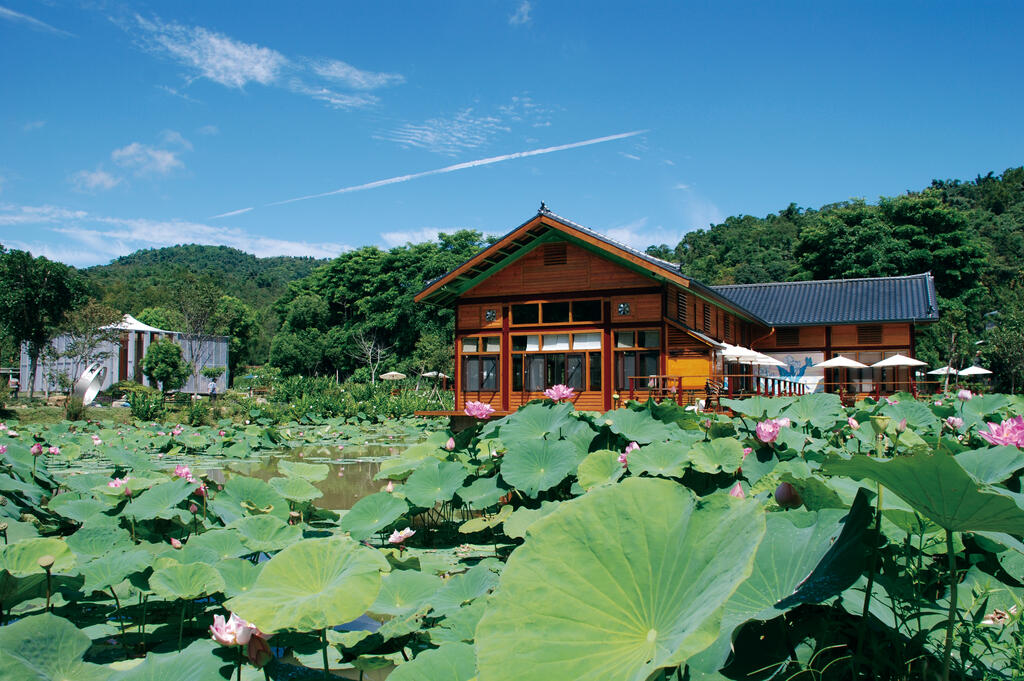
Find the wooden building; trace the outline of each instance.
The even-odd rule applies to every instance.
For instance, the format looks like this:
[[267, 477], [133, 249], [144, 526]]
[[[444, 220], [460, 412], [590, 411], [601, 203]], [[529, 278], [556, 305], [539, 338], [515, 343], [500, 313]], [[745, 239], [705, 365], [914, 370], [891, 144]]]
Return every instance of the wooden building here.
[[[415, 297], [418, 303], [456, 307], [455, 352], [456, 412], [468, 401], [484, 401], [500, 412], [512, 411], [559, 383], [575, 388], [577, 409], [607, 410], [623, 398], [672, 397], [683, 403], [705, 396], [707, 391], [792, 393], [825, 388], [803, 364], [810, 357], [868, 353], [913, 354], [914, 325], [938, 320], [931, 275], [865, 280], [709, 287], [684, 275], [676, 265], [638, 251], [552, 213], [543, 204], [536, 215], [446, 275], [431, 282]], [[759, 349], [786, 364], [773, 375], [760, 375], [752, 366], [727, 362], [727, 346]], [[900, 301], [877, 301], [895, 291]], [[903, 282], [896, 287], [871, 282]], [[856, 375], [858, 389], [867, 385]]]

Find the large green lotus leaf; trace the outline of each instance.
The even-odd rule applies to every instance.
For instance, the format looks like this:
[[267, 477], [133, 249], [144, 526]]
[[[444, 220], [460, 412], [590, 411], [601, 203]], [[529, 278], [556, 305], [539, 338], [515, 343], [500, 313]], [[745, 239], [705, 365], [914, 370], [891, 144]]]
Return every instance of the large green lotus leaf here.
[[286, 476], [301, 478], [311, 483], [320, 482], [326, 479], [330, 470], [328, 464], [313, 464], [301, 462], [296, 462], [283, 459], [278, 461], [278, 472]]
[[437, 645], [454, 642], [473, 642], [476, 628], [486, 608], [486, 599], [477, 599], [470, 604], [450, 613], [434, 626], [427, 630], [431, 642]]
[[45, 598], [46, 588], [46, 576], [41, 571], [37, 574], [19, 578], [4, 570], [0, 570], [0, 603], [5, 608], [10, 608], [26, 600], [34, 598]]
[[380, 591], [375, 602], [369, 607], [369, 611], [376, 614], [397, 616], [406, 614], [416, 610], [422, 605], [442, 587], [443, 583], [438, 577], [415, 570], [396, 570], [384, 576]]
[[225, 604], [228, 609], [268, 633], [284, 630], [307, 632], [348, 622], [363, 614], [375, 599], [380, 588], [381, 574], [391, 569], [382, 553], [359, 544], [348, 537], [333, 536], [325, 538], [305, 540], [287, 548], [266, 562], [253, 588], [247, 593], [231, 599]]
[[286, 500], [265, 482], [256, 478], [241, 476], [233, 476], [226, 481], [223, 492], [214, 498], [217, 505], [216, 512], [223, 517], [219, 506], [223, 505], [232, 509], [236, 515], [225, 521], [229, 522], [246, 515], [261, 515], [266, 514], [273, 515], [283, 520], [288, 520], [290, 509]]
[[431, 599], [427, 602], [438, 615], [449, 615], [482, 596], [497, 586], [499, 577], [492, 567], [496, 567], [493, 562], [486, 561], [478, 564], [464, 573], [450, 577]]
[[101, 666], [83, 662], [82, 657], [92, 644], [90, 638], [66, 619], [46, 613], [25, 618], [0, 628], [0, 678], [13, 681], [98, 681], [109, 679], [109, 671]]
[[255, 564], [247, 560], [238, 558], [230, 558], [217, 562], [214, 566], [223, 579], [225, 585], [222, 592], [229, 598], [248, 592], [254, 585], [256, 579], [260, 573], [263, 564]]
[[76, 558], [69, 548], [64, 540], [53, 537], [28, 539], [5, 547], [0, 554], [0, 569], [5, 569], [18, 578], [45, 572], [38, 562], [43, 556], [51, 556], [54, 560], [51, 570], [52, 574], [65, 574], [71, 572], [76, 564]]
[[108, 677], [112, 681], [167, 681], [172, 679], [176, 681], [207, 681], [223, 679], [220, 670], [225, 664], [223, 659], [213, 653], [219, 647], [213, 640], [197, 640], [180, 652], [164, 654], [150, 654], [129, 669], [119, 671]]
[[251, 552], [276, 552], [301, 540], [302, 536], [301, 526], [290, 525], [274, 515], [259, 515], [241, 518], [231, 523], [228, 527], [237, 531], [238, 536], [242, 544]]
[[119, 584], [132, 575], [146, 570], [151, 564], [152, 556], [147, 550], [134, 548], [127, 551], [113, 551], [94, 560], [81, 567], [80, 571], [85, 579], [83, 591], [88, 594], [106, 589]]
[[177, 507], [194, 489], [196, 485], [186, 482], [183, 478], [176, 479], [156, 485], [134, 497], [123, 511], [124, 515], [138, 520], [158, 518], [168, 519], [177, 515]]
[[743, 460], [743, 446], [739, 441], [733, 438], [717, 438], [712, 440], [696, 442], [688, 453], [689, 458], [694, 469], [703, 473], [734, 472], [741, 466]]
[[643, 473], [653, 476], [670, 477], [681, 477], [684, 473], [690, 462], [686, 449], [677, 442], [657, 442], [630, 452], [627, 456], [627, 461], [630, 472], [636, 475]]
[[[237, 531], [226, 529], [215, 529], [192, 537], [185, 545], [178, 557], [181, 563], [190, 563], [199, 562], [214, 563], [223, 559], [239, 557], [252, 552], [241, 541]], [[276, 522], [282, 522], [275, 518]]]
[[509, 518], [505, 521], [503, 529], [506, 535], [511, 538], [521, 538], [525, 537], [527, 530], [537, 521], [553, 512], [557, 509], [561, 502], [552, 502], [544, 501], [539, 509], [531, 509], [523, 507], [515, 510]]
[[578, 464], [575, 447], [570, 442], [535, 439], [518, 443], [504, 457], [501, 467], [501, 476], [509, 484], [531, 497], [558, 484], [575, 469]]
[[505, 522], [513, 514], [513, 507], [510, 505], [503, 505], [497, 513], [489, 515], [484, 515], [472, 518], [465, 522], [459, 527], [459, 532], [468, 534], [481, 531], [495, 527]]
[[599, 450], [589, 454], [580, 463], [577, 470], [577, 479], [581, 487], [586, 490], [607, 484], [615, 482], [624, 474], [625, 469], [618, 459], [619, 453], [609, 450]]
[[660, 668], [680, 665], [717, 639], [724, 604], [751, 571], [755, 553], [765, 533], [765, 514], [758, 503], [719, 495], [700, 500], [686, 488], [671, 481], [633, 477], [620, 484], [598, 489], [560, 506], [559, 510], [534, 525], [524, 545], [513, 552], [476, 633], [479, 680], [584, 678], [594, 680], [643, 681]]
[[110, 509], [111, 505], [95, 498], [75, 498], [74, 494], [59, 494], [49, 501], [48, 508], [61, 516], [79, 523], [85, 523], [94, 516]]
[[473, 646], [465, 643], [448, 643], [436, 649], [424, 650], [412, 660], [402, 664], [388, 676], [389, 681], [470, 681], [476, 678], [476, 666]]
[[737, 413], [757, 419], [770, 418], [775, 418], [787, 407], [794, 402], [795, 398], [789, 397], [781, 397], [771, 398], [760, 396], [756, 396], [744, 399], [721, 399], [719, 404]]
[[212, 566], [204, 563], [193, 563], [184, 565], [172, 565], [155, 570], [149, 579], [150, 589], [159, 597], [170, 600], [177, 599], [190, 600], [223, 591], [225, 587], [221, 574]]
[[298, 502], [308, 502], [323, 496], [323, 492], [318, 489], [305, 479], [297, 477], [276, 477], [270, 479], [269, 483], [279, 494], [287, 499]]
[[678, 426], [667, 424], [657, 420], [647, 411], [636, 411], [626, 408], [621, 408], [607, 412], [596, 420], [597, 425], [607, 425], [613, 433], [619, 434], [627, 440], [643, 444], [671, 439], [678, 434]]
[[557, 439], [561, 428], [571, 425], [569, 414], [573, 409], [573, 404], [565, 402], [554, 405], [542, 404], [532, 404], [526, 405], [504, 419], [500, 426], [500, 438], [510, 447], [515, 447], [522, 443], [536, 439], [542, 439], [549, 434], [553, 434], [553, 439]]
[[858, 455], [849, 460], [829, 460], [823, 469], [826, 473], [851, 477], [857, 479], [869, 478], [881, 484], [944, 529], [955, 531], [984, 531], [1005, 532], [1016, 535], [1024, 535], [1024, 511], [1010, 497], [988, 491], [972, 479], [951, 455], [920, 453], [885, 461]]
[[437, 503], [451, 500], [462, 484], [468, 474], [465, 468], [457, 463], [431, 460], [416, 469], [404, 484], [403, 490], [407, 498], [418, 507], [431, 508]]
[[1018, 447], [1000, 446], [970, 450], [955, 455], [956, 462], [966, 470], [969, 475], [980, 483], [993, 484], [1004, 481], [1017, 471], [1024, 467], [1024, 453]]
[[809, 424], [816, 428], [823, 429], [831, 427], [843, 419], [844, 412], [838, 395], [831, 393], [812, 393], [795, 397], [789, 406], [780, 413], [800, 425]]
[[905, 418], [909, 429], [920, 434], [938, 430], [940, 423], [938, 418], [931, 409], [919, 402], [900, 399], [896, 404], [888, 403], [879, 411], [882, 415], [891, 417], [890, 425], [894, 426]]
[[482, 509], [496, 504], [507, 491], [499, 486], [497, 476], [475, 479], [471, 484], [462, 488], [457, 492], [461, 500], [473, 508]]
[[561, 428], [559, 432], [562, 439], [572, 443], [576, 449], [578, 461], [581, 461], [589, 451], [590, 446], [596, 435], [596, 433], [588, 421], [580, 419], [570, 419], [569, 423]]
[[355, 540], [362, 540], [387, 527], [409, 511], [408, 503], [404, 500], [386, 492], [379, 492], [364, 497], [355, 503], [352, 508], [342, 518], [340, 522], [340, 530], [348, 532]]
[[67, 545], [80, 559], [100, 556], [111, 551], [128, 549], [132, 547], [131, 535], [128, 531], [120, 527], [83, 527], [66, 538]]

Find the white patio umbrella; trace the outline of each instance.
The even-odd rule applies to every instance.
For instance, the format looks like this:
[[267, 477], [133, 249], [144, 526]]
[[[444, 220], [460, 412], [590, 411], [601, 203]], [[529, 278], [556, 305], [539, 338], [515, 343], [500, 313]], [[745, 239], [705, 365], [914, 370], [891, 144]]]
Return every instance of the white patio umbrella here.
[[751, 362], [754, 364], [764, 366], [774, 366], [783, 367], [788, 366], [786, 363], [768, 355], [755, 351], [757, 355], [756, 359]]
[[451, 377], [441, 372], [435, 371], [424, 372], [419, 376], [430, 378], [444, 378], [446, 379]]
[[972, 366], [968, 368], [961, 370], [959, 373], [960, 376], [965, 376], [988, 375], [993, 373], [988, 370], [981, 367], [976, 366]]
[[399, 372], [392, 371], [380, 375], [379, 378], [391, 381], [404, 379], [408, 376]]
[[725, 344], [721, 350], [721, 354], [724, 359], [731, 362], [738, 362], [752, 365], [759, 354], [752, 350], [735, 345]]
[[870, 365], [873, 368], [907, 367], [926, 366], [927, 363], [913, 358], [907, 357], [901, 354], [897, 354]]
[[862, 363], [847, 357], [837, 356], [830, 359], [813, 365], [814, 368], [818, 368], [833, 369], [838, 368], [859, 369], [868, 368], [868, 365]]
[[926, 372], [931, 375], [957, 375], [958, 371], [948, 366], [937, 369]]

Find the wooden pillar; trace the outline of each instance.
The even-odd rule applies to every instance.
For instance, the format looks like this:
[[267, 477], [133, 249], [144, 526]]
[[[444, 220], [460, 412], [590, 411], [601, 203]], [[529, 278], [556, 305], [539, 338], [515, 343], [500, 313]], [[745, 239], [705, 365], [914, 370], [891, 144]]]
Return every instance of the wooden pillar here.
[[612, 409], [612, 395], [615, 391], [614, 382], [613, 359], [613, 342], [611, 328], [611, 302], [607, 299], [603, 304], [602, 354], [603, 374], [602, 381], [605, 411]]
[[501, 353], [499, 363], [501, 399], [501, 408], [505, 411], [510, 411], [510, 395], [512, 387], [512, 368], [510, 338], [510, 307], [506, 305], [501, 307], [502, 315]]

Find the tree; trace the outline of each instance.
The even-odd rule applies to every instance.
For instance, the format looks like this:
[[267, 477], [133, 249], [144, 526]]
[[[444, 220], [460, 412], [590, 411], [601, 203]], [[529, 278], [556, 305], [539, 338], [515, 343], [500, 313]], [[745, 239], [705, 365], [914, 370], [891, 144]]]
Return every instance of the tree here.
[[168, 339], [160, 339], [151, 343], [146, 352], [143, 362], [143, 372], [151, 382], [157, 383], [163, 393], [180, 388], [185, 384], [192, 373], [192, 369], [187, 362], [183, 359], [181, 346]]
[[212, 325], [220, 296], [219, 289], [210, 281], [188, 277], [181, 282], [178, 289], [178, 308], [183, 320], [182, 333], [180, 337], [184, 358], [190, 369], [190, 375], [198, 376], [199, 369], [208, 363], [213, 352], [212, 333]]
[[147, 307], [134, 316], [141, 322], [159, 329], [166, 331], [182, 331], [185, 326], [184, 316], [176, 310], [165, 307]]
[[122, 332], [116, 325], [122, 321], [123, 316], [118, 310], [91, 299], [81, 307], [68, 313], [65, 321], [59, 329], [59, 333], [67, 338], [60, 357], [70, 360], [71, 377], [73, 381], [91, 363], [105, 359], [116, 353]]
[[29, 394], [32, 398], [39, 355], [57, 333], [67, 314], [86, 298], [86, 285], [75, 269], [40, 256], [35, 258], [29, 252], [17, 250], [8, 251], [0, 245], [0, 327], [18, 345], [26, 344], [30, 361]]
[[1009, 392], [1014, 393], [1024, 385], [1024, 305], [1018, 297], [1014, 305], [994, 315], [995, 325], [985, 333], [985, 343], [982, 350], [982, 356], [988, 363], [993, 372], [996, 383]]
[[351, 356], [365, 366], [369, 370], [371, 385], [375, 385], [377, 374], [384, 359], [390, 355], [392, 346], [383, 344], [375, 336], [360, 332], [353, 336], [354, 349], [349, 352]]
[[235, 296], [225, 295], [219, 299], [211, 322], [213, 333], [229, 337], [229, 364], [230, 376], [233, 381], [237, 367], [255, 363], [257, 359], [253, 345], [260, 328], [260, 318], [256, 310]]

